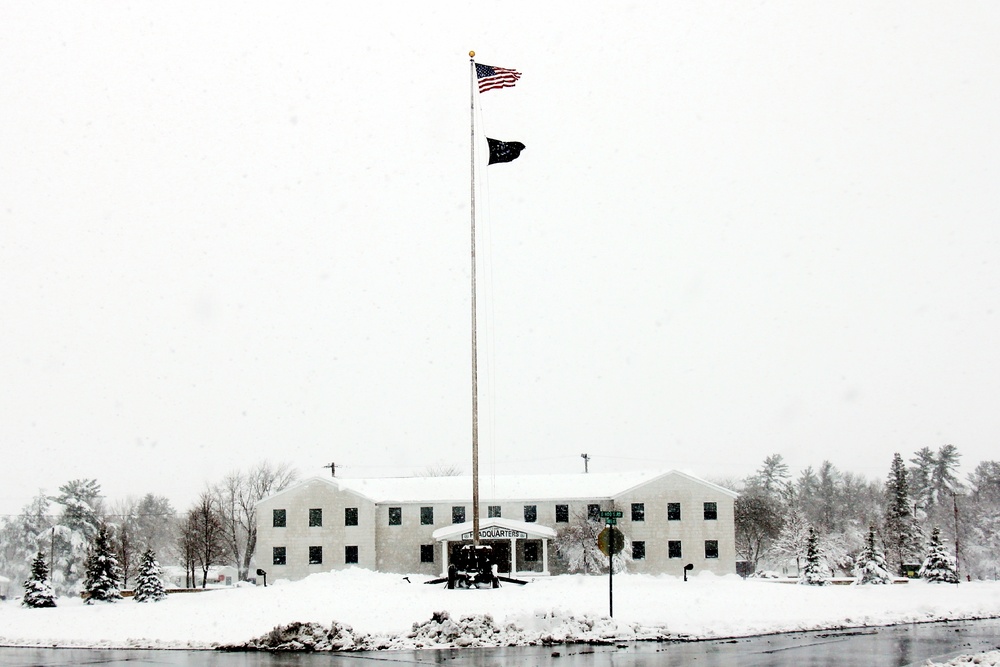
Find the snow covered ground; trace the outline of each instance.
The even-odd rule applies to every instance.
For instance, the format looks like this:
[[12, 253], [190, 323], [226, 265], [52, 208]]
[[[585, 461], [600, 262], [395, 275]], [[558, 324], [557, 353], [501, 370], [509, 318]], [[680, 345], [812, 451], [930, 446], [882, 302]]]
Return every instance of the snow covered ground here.
[[525, 587], [509, 585], [493, 590], [447, 590], [421, 584], [427, 578], [411, 575], [408, 583], [402, 576], [356, 569], [315, 575], [299, 582], [277, 582], [267, 587], [235, 587], [200, 593], [174, 594], [162, 602], [141, 604], [128, 599], [112, 604], [84, 605], [81, 600], [60, 598], [55, 609], [26, 609], [13, 600], [0, 603], [0, 645], [169, 648], [207, 648], [228, 644], [242, 644], [281, 625], [296, 622], [319, 624], [345, 648], [412, 648], [451, 646], [528, 644], [543, 641], [678, 638], [714, 638], [802, 630], [1000, 616], [1000, 582], [977, 582], [946, 586], [914, 581], [905, 585], [812, 587], [702, 574], [686, 582], [670, 576], [616, 575], [614, 579], [614, 620], [608, 619], [608, 577], [571, 575], [537, 579]]

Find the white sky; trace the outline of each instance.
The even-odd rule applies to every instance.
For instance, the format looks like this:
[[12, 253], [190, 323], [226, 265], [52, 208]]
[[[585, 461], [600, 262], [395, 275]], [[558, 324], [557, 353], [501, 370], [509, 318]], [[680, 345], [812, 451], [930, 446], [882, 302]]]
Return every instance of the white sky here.
[[481, 389], [484, 472], [582, 471], [581, 451], [592, 455], [591, 470], [676, 466], [706, 477], [748, 474], [768, 453], [782, 453], [794, 471], [828, 458], [841, 468], [884, 478], [893, 453], [954, 443], [967, 466], [996, 457], [1000, 387], [997, 305], [1000, 301], [1000, 6], [975, 2], [687, 3], [505, 2], [341, 3], [0, 3], [0, 373], [1, 513], [18, 511], [40, 487], [52, 492], [69, 478], [96, 477], [111, 499], [153, 490], [183, 509], [201, 488], [233, 468], [265, 459], [290, 462], [309, 475], [335, 460], [346, 476], [406, 474], [443, 462], [470, 468], [469, 253], [469, 58], [524, 72], [516, 88], [484, 93], [481, 113], [490, 136], [528, 145], [518, 161], [490, 167], [481, 231]]

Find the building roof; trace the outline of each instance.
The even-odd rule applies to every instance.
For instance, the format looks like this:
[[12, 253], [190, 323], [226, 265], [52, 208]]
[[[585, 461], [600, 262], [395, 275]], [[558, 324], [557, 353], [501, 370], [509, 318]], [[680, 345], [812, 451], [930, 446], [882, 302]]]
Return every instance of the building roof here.
[[[610, 499], [665, 475], [676, 475], [706, 486], [735, 498], [737, 493], [680, 471], [649, 470], [617, 473], [594, 473], [482, 476], [479, 481], [480, 503], [528, 500]], [[472, 477], [466, 476], [379, 478], [352, 479], [348, 478], [312, 477], [270, 497], [286, 493], [304, 484], [320, 481], [339, 489], [352, 492], [370, 499], [375, 503], [456, 502], [470, 502], [472, 493]]]

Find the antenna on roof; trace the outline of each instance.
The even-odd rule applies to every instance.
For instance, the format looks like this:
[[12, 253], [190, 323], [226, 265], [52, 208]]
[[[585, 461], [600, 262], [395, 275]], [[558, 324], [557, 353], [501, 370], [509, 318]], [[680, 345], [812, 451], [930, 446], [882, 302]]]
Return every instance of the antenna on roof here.
[[582, 456], [580, 457], [584, 459], [585, 467], [585, 474], [589, 472], [589, 462], [590, 458], [588, 454], [584, 453], [580, 455]]
[[326, 468], [330, 468], [331, 472], [331, 476], [334, 477], [336, 476], [336, 469], [337, 465], [333, 462], [332, 462], [322, 467]]

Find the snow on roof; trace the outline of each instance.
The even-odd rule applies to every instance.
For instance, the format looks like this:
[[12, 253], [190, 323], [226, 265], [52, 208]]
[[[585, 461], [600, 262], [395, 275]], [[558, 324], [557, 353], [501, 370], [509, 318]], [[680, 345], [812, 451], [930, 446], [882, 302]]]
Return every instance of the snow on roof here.
[[[677, 475], [736, 498], [736, 493], [680, 471], [647, 470], [615, 473], [594, 473], [480, 476], [480, 502], [485, 505], [492, 501], [602, 499], [611, 498], [665, 475]], [[452, 502], [463, 502], [471, 498], [472, 476], [456, 476], [384, 478], [343, 478], [315, 477], [307, 479], [274, 495], [286, 493], [299, 486], [318, 481], [364, 496], [377, 503]]]

